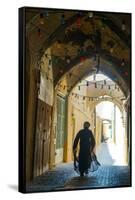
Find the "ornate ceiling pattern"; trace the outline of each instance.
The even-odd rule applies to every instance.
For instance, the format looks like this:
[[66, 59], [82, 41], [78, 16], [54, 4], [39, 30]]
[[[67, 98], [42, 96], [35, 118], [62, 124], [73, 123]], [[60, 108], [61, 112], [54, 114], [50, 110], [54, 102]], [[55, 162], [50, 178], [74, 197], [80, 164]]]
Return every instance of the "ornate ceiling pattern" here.
[[67, 76], [66, 83], [69, 88], [69, 93], [76, 83], [81, 79], [85, 77], [89, 74], [101, 72], [107, 75], [120, 86], [126, 95], [128, 88], [130, 88], [131, 68], [130, 52], [131, 44], [131, 26], [130, 28], [131, 15], [127, 13], [122, 14], [122, 13], [97, 12], [95, 11], [91, 12], [85, 11], [63, 10], [55, 9], [28, 9], [26, 16], [26, 28], [27, 40], [29, 44], [30, 52], [36, 56], [41, 59], [46, 49], [50, 47], [51, 55], [45, 55], [47, 60], [52, 63], [54, 80], [55, 85], [60, 84], [58, 83], [66, 78]]

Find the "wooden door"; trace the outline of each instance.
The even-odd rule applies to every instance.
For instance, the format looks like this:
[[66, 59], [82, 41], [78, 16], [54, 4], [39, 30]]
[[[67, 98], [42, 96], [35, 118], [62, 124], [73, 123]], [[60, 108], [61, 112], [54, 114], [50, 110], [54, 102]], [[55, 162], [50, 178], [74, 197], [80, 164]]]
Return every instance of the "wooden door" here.
[[51, 121], [52, 111], [52, 107], [44, 102], [40, 100], [38, 100], [38, 104], [37, 121], [36, 128], [35, 145], [34, 162], [34, 176], [37, 176], [41, 174], [46, 170], [48, 169], [49, 157], [49, 151], [50, 137]]

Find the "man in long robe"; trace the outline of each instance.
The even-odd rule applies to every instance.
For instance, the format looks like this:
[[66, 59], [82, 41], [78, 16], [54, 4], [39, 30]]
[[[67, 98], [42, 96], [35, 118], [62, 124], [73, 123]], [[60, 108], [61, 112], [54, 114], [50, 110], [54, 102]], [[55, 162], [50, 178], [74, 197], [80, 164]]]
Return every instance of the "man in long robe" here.
[[[77, 157], [77, 155], [76, 157], [78, 143], [80, 142], [79, 151], [79, 158], [78, 156], [79, 168], [80, 176], [84, 176], [84, 173], [88, 174], [88, 169], [90, 168], [91, 160], [91, 153], [92, 153], [95, 146], [95, 141], [92, 131], [88, 128], [90, 127], [90, 123], [89, 122], [85, 122], [84, 125], [84, 129], [80, 130], [77, 134], [74, 141], [73, 146], [74, 159], [76, 162]], [[75, 165], [75, 162], [74, 163]]]

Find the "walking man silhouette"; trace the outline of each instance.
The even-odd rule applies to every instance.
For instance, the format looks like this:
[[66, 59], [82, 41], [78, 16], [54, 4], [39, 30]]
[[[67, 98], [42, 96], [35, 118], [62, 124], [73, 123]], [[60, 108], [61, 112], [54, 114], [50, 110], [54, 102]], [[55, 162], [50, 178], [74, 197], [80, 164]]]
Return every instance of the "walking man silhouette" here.
[[[74, 162], [74, 168], [76, 168], [76, 163], [78, 160], [79, 166], [79, 168], [80, 176], [84, 176], [84, 173], [88, 174], [88, 169], [90, 168], [91, 160], [91, 153], [92, 153], [95, 146], [95, 140], [92, 131], [88, 128], [90, 127], [90, 123], [86, 121], [85, 123], [84, 121], [84, 129], [80, 130], [77, 134], [74, 140], [73, 146]], [[78, 142], [79, 144], [79, 155], [77, 159], [77, 152]]]

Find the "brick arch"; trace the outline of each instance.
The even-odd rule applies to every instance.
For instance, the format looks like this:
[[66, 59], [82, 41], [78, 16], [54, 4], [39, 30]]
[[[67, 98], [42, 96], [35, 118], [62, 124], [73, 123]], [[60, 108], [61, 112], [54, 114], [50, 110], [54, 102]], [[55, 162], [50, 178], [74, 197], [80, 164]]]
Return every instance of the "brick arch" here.
[[[106, 12], [93, 11], [96, 18], [100, 18], [103, 24], [107, 25], [112, 31], [112, 32], [116, 33], [122, 42], [129, 48], [130, 48], [131, 43], [130, 45], [129, 34], [127, 33], [122, 31], [120, 27], [119, 20], [118, 21], [116, 16], [115, 19], [113, 16], [114, 12], [113, 14]], [[65, 24], [61, 25], [58, 24], [57, 28], [51, 33], [47, 39], [45, 39], [41, 46], [40, 50], [42, 50], [41, 55], [39, 56], [43, 57], [42, 56], [48, 47], [49, 48], [53, 43], [53, 42], [59, 39], [61, 34], [61, 38], [65, 37], [64, 36], [65, 30], [66, 28], [74, 23], [75, 23], [76, 20], [78, 16], [77, 11], [76, 14], [71, 17], [67, 20], [66, 20]], [[36, 8], [36, 14], [28, 21], [26, 25], [26, 31], [28, 36], [29, 34], [29, 33], [33, 31], [33, 25], [35, 21], [36, 21], [39, 16], [37, 13], [43, 12], [43, 10], [42, 8], [40, 12], [40, 8], [37, 10]], [[82, 17], [86, 17], [88, 12], [90, 12], [85, 10], [86, 11], [82, 11], [83, 14]], [[57, 11], [60, 9], [54, 9]], [[68, 11], [72, 11], [74, 10], [70, 10]], [[52, 10], [53, 12], [53, 9], [49, 9]], [[28, 7], [27, 9], [29, 9]], [[63, 8], [62, 10], [64, 10]], [[116, 12], [115, 14], [117, 14]]]
[[[117, 35], [119, 39], [126, 47], [128, 50], [130, 47], [130, 36], [127, 31], [124, 31], [124, 33], [121, 29], [121, 25], [119, 22], [119, 18], [117, 21], [117, 13], [112, 13], [105, 12], [93, 11], [94, 13], [95, 18], [99, 18], [102, 22], [104, 24], [108, 27], [109, 27], [112, 32], [113, 33]], [[76, 14], [72, 16], [67, 20], [66, 20], [65, 24], [61, 25], [59, 22], [55, 30], [51, 33], [49, 35], [39, 46], [40, 46], [39, 53], [39, 60], [40, 60], [44, 53], [46, 49], [52, 46], [52, 44], [60, 38], [63, 40], [64, 40], [65, 34], [65, 29], [69, 26], [76, 22], [77, 17], [77, 12], [74, 13]], [[98, 52], [103, 55], [102, 56], [106, 57], [107, 60], [112, 62], [114, 66], [116, 65], [117, 67], [121, 61], [121, 59], [119, 60], [115, 58], [112, 57], [110, 53], [102, 49], [98, 49]], [[63, 75], [68, 72], [69, 68], [71, 69], [71, 68], [79, 62], [79, 57], [76, 57], [71, 63], [70, 65], [66, 66], [65, 67], [63, 74], [58, 74], [58, 75], [54, 81], [56, 86], [59, 79], [62, 78]], [[32, 30], [33, 25], [32, 25], [37, 19], [39, 13], [44, 11], [42, 10], [44, 9], [39, 9], [41, 8], [37, 9], [36, 10], [37, 17], [36, 15], [29, 21], [28, 22], [26, 27], [27, 33], [30, 33]], [[84, 17], [86, 18], [88, 12], [86, 11], [82, 11], [83, 15], [82, 14], [82, 18]], [[87, 53], [91, 56], [89, 57], [91, 57], [96, 53], [92, 50], [93, 51]], [[88, 36], [84, 37], [84, 43], [88, 38], [86, 37]], [[129, 63], [126, 64], [126, 69], [128, 69]], [[127, 81], [128, 86], [130, 85], [129, 80]], [[55, 9], [55, 10], [59, 12], [59, 9]], [[122, 78], [125, 79], [126, 79], [126, 77]], [[130, 29], [130, 25], [128, 28]], [[49, 9], [52, 10], [53, 12], [53, 9]], [[115, 14], [116, 16], [113, 15]]]
[[[115, 82], [121, 89], [127, 98], [128, 94], [130, 85], [129, 80], [124, 77], [122, 69], [120, 67], [120, 60], [117, 59], [109, 55], [104, 55], [104, 50], [101, 54], [101, 58], [104, 62], [100, 67], [101, 73], [105, 74], [107, 76]], [[73, 65], [70, 65], [66, 72], [60, 77], [58, 77], [57, 81], [55, 83], [55, 88], [57, 88], [58, 83], [69, 73], [71, 72], [69, 71], [76, 69], [74, 68], [78, 68], [78, 76], [78, 80], [74, 81], [71, 88], [70, 89], [67, 95], [69, 95], [72, 90], [78, 83], [80, 79], [84, 79], [89, 75], [87, 74], [91, 75], [96, 72], [94, 71], [93, 73], [92, 66], [88, 65], [90, 66], [84, 71], [83, 72], [79, 71], [83, 66], [82, 65], [78, 65], [80, 64], [80, 61], [79, 56], [76, 60], [75, 58]], [[94, 57], [92, 53], [91, 55], [86, 58], [86, 60], [93, 59]], [[111, 78], [112, 74], [117, 79], [116, 81]], [[120, 69], [121, 70], [117, 71], [119, 67]]]

